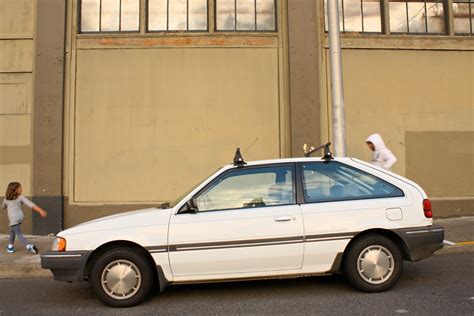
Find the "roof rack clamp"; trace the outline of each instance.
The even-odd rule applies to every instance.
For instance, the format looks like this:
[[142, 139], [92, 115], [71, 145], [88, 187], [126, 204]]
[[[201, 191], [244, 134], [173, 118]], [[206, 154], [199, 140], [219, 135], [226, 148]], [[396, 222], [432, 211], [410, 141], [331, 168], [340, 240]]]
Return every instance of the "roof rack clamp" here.
[[330, 147], [331, 143], [329, 142], [316, 148], [313, 146], [306, 144], [304, 144], [303, 148], [305, 157], [309, 157], [315, 152], [320, 150], [324, 148], [324, 153], [322, 157], [322, 159], [328, 162], [334, 159], [334, 158], [330, 149]]
[[237, 148], [234, 156], [233, 163], [234, 166], [243, 167], [246, 163], [243, 158], [240, 152], [240, 148]]

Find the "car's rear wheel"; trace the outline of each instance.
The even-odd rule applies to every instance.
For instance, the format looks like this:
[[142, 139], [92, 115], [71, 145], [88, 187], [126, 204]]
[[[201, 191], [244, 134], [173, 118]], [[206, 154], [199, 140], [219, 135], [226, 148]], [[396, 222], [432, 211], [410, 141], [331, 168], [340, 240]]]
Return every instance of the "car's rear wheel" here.
[[101, 255], [93, 265], [91, 273], [91, 284], [94, 291], [101, 301], [107, 305], [114, 307], [127, 307], [136, 305], [143, 301], [150, 293], [153, 286], [153, 279], [154, 275], [150, 262], [146, 259], [144, 255], [137, 250], [124, 247], [120, 247], [108, 251]]
[[344, 273], [350, 284], [357, 289], [366, 292], [380, 292], [385, 291], [393, 287], [399, 281], [403, 268], [403, 259], [399, 248], [393, 241], [386, 237], [374, 234], [361, 237], [352, 244], [345, 255], [343, 265], [344, 269]]

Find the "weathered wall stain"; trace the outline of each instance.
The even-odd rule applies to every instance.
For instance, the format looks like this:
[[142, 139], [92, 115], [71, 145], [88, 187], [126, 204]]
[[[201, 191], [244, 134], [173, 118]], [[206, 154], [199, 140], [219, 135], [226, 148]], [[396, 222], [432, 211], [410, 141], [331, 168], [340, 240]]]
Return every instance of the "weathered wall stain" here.
[[89, 38], [83, 37], [78, 40], [79, 47], [90, 48], [99, 46], [114, 47], [159, 47], [163, 46], [170, 47], [184, 47], [188, 46], [201, 47], [233, 47], [237, 46], [254, 47], [276, 47], [279, 39], [274, 35], [269, 36], [250, 36], [238, 37], [216, 36], [177, 36], [145, 38], [123, 38], [111, 37]]

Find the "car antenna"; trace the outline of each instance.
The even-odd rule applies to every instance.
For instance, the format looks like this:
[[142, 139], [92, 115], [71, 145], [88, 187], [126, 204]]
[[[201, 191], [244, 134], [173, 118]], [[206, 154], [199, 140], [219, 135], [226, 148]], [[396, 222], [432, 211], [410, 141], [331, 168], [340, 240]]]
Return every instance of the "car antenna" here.
[[247, 148], [243, 153], [244, 154], [246, 154], [249, 149], [253, 147], [253, 145], [259, 140], [258, 136]]
[[324, 148], [324, 153], [322, 157], [322, 159], [328, 162], [333, 159], [334, 159], [330, 150], [330, 147], [331, 143], [329, 142], [327, 143], [322, 145], [316, 148], [314, 146], [306, 144], [303, 145], [303, 148], [305, 157], [310, 157], [310, 155], [317, 151]]

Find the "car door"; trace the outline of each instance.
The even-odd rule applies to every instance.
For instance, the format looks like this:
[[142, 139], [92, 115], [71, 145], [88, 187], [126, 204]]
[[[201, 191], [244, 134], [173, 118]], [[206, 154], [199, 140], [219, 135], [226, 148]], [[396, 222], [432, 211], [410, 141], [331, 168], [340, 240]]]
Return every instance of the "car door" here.
[[198, 209], [195, 213], [178, 212], [171, 217], [169, 231], [169, 255], [172, 272], [174, 277], [222, 275], [237, 273], [242, 274], [269, 271], [292, 270], [301, 269], [303, 256], [303, 225], [301, 211], [295, 200], [295, 173], [293, 164], [276, 164], [278, 165], [248, 166], [228, 170], [214, 180], [194, 196]]
[[398, 227], [399, 223], [388, 215], [395, 209], [400, 209], [412, 203], [411, 199], [399, 188], [375, 176], [354, 167], [335, 161], [329, 162], [301, 162], [299, 170], [301, 174], [304, 203], [301, 204], [305, 228], [305, 255], [304, 268], [317, 272], [329, 271], [334, 263], [338, 254], [342, 253], [353, 236], [362, 231], [373, 228], [383, 228]]

